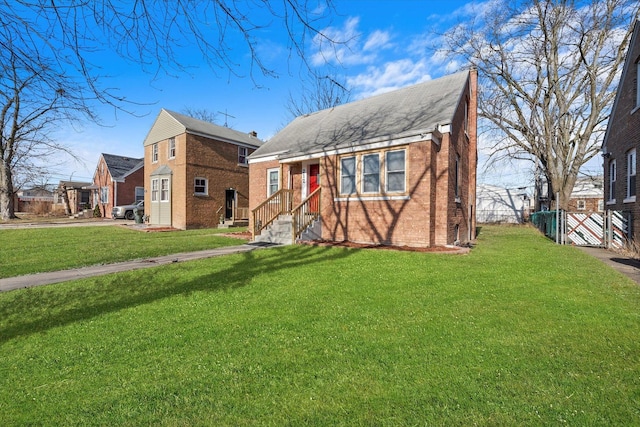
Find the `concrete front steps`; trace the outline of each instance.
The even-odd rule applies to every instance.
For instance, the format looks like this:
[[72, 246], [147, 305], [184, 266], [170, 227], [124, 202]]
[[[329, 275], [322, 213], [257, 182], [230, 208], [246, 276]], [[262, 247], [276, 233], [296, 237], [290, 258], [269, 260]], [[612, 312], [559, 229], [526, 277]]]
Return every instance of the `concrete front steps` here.
[[[263, 230], [261, 234], [255, 237], [254, 242], [287, 245], [293, 244], [293, 237], [292, 232], [293, 220], [291, 215], [282, 215], [264, 230]], [[321, 236], [321, 225], [320, 220], [316, 220], [305, 230], [297, 240], [304, 241], [319, 239]]]

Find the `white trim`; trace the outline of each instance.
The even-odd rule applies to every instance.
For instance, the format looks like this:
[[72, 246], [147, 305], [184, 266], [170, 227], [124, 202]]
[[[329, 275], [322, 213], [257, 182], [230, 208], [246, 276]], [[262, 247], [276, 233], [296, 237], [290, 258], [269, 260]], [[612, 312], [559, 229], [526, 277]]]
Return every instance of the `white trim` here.
[[279, 158], [279, 154], [287, 152], [285, 151], [279, 151], [281, 152], [274, 153], [274, 154], [261, 157], [256, 157], [252, 158], [253, 152], [248, 158], [248, 163], [250, 164], [263, 162], [268, 161], [278, 160]]
[[616, 199], [614, 199], [606, 201], [606, 205], [615, 205], [616, 203]]
[[636, 196], [633, 196], [623, 199], [623, 203], [635, 203], [636, 199]]
[[354, 195], [349, 197], [336, 197], [332, 200], [335, 202], [353, 201], [351, 200], [360, 201], [394, 201], [398, 200], [403, 201], [409, 200], [412, 198], [408, 195], [400, 196], [364, 196]]

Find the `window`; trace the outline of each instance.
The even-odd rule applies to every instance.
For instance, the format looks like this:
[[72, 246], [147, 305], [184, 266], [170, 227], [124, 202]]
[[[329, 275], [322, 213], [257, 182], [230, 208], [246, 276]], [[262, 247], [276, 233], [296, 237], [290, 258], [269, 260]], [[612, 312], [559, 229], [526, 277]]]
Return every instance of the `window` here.
[[609, 201], [611, 202], [615, 202], [615, 195], [616, 173], [616, 161], [615, 159], [610, 161], [609, 166]]
[[461, 190], [461, 181], [460, 166], [461, 168], [460, 161], [460, 156], [456, 154], [455, 165], [455, 200], [456, 202], [460, 202]]
[[144, 200], [144, 188], [142, 187], [135, 187], [135, 201], [138, 202]]
[[160, 200], [163, 201], [169, 201], [169, 179], [167, 178], [162, 178], [161, 181], [161, 187], [160, 196], [161, 196]]
[[379, 154], [375, 154], [363, 155], [363, 176], [362, 189], [363, 193], [379, 193], [380, 189], [380, 167]]
[[390, 151], [386, 153], [386, 192], [405, 192], [405, 150], [399, 150], [397, 151]]
[[635, 106], [636, 108], [640, 107], [640, 62], [639, 60], [636, 64], [636, 101]]
[[238, 147], [238, 163], [242, 165], [246, 165], [247, 163], [248, 149], [245, 147]]
[[270, 196], [276, 193], [279, 189], [279, 169], [269, 169], [267, 172], [268, 181], [267, 196]]
[[158, 201], [158, 179], [153, 179], [151, 182], [151, 201], [153, 202]]
[[577, 203], [577, 210], [586, 210], [586, 201], [584, 200], [578, 200]]
[[604, 200], [600, 199], [599, 201], [598, 199], [598, 210], [599, 212], [603, 212], [604, 210]]
[[173, 137], [169, 139], [168, 148], [168, 158], [173, 159], [171, 158], [175, 158], [176, 148], [175, 141], [175, 137], [174, 139]]
[[194, 193], [198, 195], [207, 195], [208, 193], [207, 183], [207, 179], [203, 178], [195, 178], [194, 183]]
[[101, 187], [101, 197], [100, 201], [104, 204], [109, 203], [108, 196], [109, 198], [109, 188], [107, 187]]
[[158, 162], [158, 145], [157, 143], [152, 145], [152, 162], [154, 163]]
[[632, 199], [629, 201], [635, 201], [636, 191], [636, 150], [632, 148], [627, 154], [627, 171], [626, 178], [627, 182], [626, 199]]
[[348, 157], [341, 159], [341, 181], [340, 194], [354, 194], [356, 191], [356, 157]]

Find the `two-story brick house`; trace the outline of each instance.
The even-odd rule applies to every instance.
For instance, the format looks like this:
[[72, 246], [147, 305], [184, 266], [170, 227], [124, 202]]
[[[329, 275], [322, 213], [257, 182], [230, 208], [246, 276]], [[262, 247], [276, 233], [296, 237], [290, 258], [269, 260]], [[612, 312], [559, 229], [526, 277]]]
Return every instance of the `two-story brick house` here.
[[[99, 206], [102, 217], [110, 217], [113, 206], [132, 204], [144, 199], [144, 159], [101, 153], [93, 178], [93, 206]], [[133, 219], [132, 215], [127, 219]]]
[[640, 147], [640, 21], [636, 21], [624, 65], [602, 147], [602, 152], [604, 159], [604, 200], [606, 209], [611, 210], [621, 211], [627, 220], [628, 228], [628, 237], [634, 240], [640, 239], [640, 202], [637, 198], [637, 184], [636, 180], [637, 162], [637, 154]]
[[162, 108], [144, 141], [144, 163], [145, 211], [150, 225], [159, 225], [182, 229], [193, 228], [216, 227], [221, 221], [248, 220], [249, 176], [247, 158], [263, 143], [254, 132], [244, 133], [167, 110]]
[[313, 227], [312, 237], [330, 241], [420, 247], [426, 247], [468, 242], [475, 238], [475, 224], [477, 141], [477, 71], [473, 69], [299, 117], [294, 120], [250, 156], [250, 205], [252, 212], [250, 227], [257, 240], [288, 239], [280, 234], [270, 234], [274, 228], [280, 229], [287, 220], [291, 222], [291, 241], [305, 237], [309, 226]]

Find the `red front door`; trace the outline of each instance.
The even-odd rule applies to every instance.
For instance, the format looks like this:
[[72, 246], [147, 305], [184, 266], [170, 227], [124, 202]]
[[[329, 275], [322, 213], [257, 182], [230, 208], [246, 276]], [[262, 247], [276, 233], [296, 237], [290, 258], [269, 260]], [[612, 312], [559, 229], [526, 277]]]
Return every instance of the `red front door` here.
[[309, 194], [310, 194], [318, 188], [320, 183], [319, 182], [319, 164], [311, 164], [313, 165], [309, 165]]

